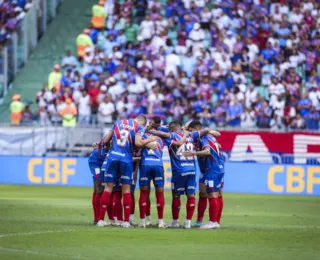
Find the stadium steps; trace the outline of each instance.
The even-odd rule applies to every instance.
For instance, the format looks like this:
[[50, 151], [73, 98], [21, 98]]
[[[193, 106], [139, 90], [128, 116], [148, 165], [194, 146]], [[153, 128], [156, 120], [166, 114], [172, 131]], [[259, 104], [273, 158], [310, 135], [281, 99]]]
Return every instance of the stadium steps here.
[[[30, 56], [25, 66], [19, 72], [16, 79], [12, 83], [12, 88], [9, 92], [0, 108], [0, 122], [10, 122], [10, 112], [9, 108], [13, 94], [18, 93], [22, 95], [22, 100], [25, 102], [34, 101], [36, 94], [47, 80], [50, 73], [55, 63], [60, 63], [66, 49], [71, 49], [74, 55], [76, 52], [76, 46], [75, 41], [78, 34], [82, 32], [82, 30], [90, 24], [91, 14], [91, 9], [93, 4], [97, 3], [97, 0], [68, 0], [63, 2], [56, 17], [48, 27], [46, 32], [40, 40], [37, 47]], [[34, 103], [32, 107], [34, 113], [37, 107]]]

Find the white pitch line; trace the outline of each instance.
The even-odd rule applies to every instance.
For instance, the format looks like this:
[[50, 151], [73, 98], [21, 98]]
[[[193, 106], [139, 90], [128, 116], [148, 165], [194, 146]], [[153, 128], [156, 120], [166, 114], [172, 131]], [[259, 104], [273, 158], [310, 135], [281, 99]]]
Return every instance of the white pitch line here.
[[0, 235], [0, 238], [14, 236], [21, 236], [34, 235], [50, 233], [55, 233], [66, 232], [70, 232], [79, 231], [77, 230], [56, 230], [50, 231], [52, 230], [47, 230], [47, 231], [31, 232], [24, 233], [20, 233], [4, 234]]
[[89, 259], [89, 258], [78, 256], [63, 255], [47, 253], [36, 251], [27, 250], [11, 248], [0, 247], [0, 250], [12, 252], [27, 253], [27, 254], [42, 255], [54, 257], [61, 257], [69, 259]]

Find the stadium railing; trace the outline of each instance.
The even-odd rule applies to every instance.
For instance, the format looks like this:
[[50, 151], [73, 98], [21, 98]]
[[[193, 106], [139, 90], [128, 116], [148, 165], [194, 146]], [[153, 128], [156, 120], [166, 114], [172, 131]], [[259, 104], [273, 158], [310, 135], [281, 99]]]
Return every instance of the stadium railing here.
[[17, 29], [11, 34], [11, 38], [8, 39], [4, 47], [0, 49], [0, 101], [7, 92], [11, 83], [15, 78], [18, 72], [25, 64], [32, 50], [36, 48], [39, 38], [44, 34], [47, 29], [47, 25], [53, 20], [56, 15], [57, 9], [62, 0], [36, 0], [28, 11], [25, 16], [20, 22]]

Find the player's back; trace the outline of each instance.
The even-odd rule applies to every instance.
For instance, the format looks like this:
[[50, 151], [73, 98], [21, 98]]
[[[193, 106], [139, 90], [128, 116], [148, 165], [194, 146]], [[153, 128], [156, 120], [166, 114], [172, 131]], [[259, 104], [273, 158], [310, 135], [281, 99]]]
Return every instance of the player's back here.
[[224, 173], [224, 159], [220, 152], [219, 146], [215, 139], [215, 138], [210, 135], [206, 135], [201, 138], [201, 148], [203, 149], [207, 147], [211, 148], [210, 149], [210, 156], [203, 157], [205, 158], [205, 159], [201, 161], [203, 166], [200, 168], [205, 171], [212, 170], [217, 173]]
[[117, 160], [125, 162], [131, 162], [133, 159], [133, 153], [135, 146], [135, 136], [138, 132], [143, 136], [143, 127], [133, 120], [129, 119], [130, 120], [120, 120], [115, 123], [112, 128], [113, 133], [112, 138], [112, 144], [108, 158], [113, 160]]
[[[142, 151], [141, 165], [154, 165], [163, 166], [162, 156], [163, 154], [164, 143], [163, 139], [159, 138], [157, 142], [157, 148], [153, 149], [143, 148]], [[146, 139], [151, 136], [153, 136], [153, 135], [149, 133], [145, 133], [143, 136], [144, 139]]]
[[[173, 171], [182, 173], [189, 172], [194, 172], [195, 170], [195, 160], [194, 156], [188, 157], [183, 156], [182, 153], [186, 151], [193, 151], [194, 149], [194, 143], [199, 137], [199, 132], [190, 132], [184, 144], [179, 147], [172, 146], [172, 145], [167, 143], [169, 150], [170, 159]], [[178, 141], [182, 139], [184, 135], [183, 131], [179, 131], [174, 134], [173, 135], [173, 139], [171, 139], [171, 142], [176, 141]]]

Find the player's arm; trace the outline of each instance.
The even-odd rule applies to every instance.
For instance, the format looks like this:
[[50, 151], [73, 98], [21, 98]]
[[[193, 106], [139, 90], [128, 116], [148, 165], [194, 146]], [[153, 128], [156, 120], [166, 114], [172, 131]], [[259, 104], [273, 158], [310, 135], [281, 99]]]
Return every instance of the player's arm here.
[[[135, 145], [139, 148], [145, 147], [148, 144], [152, 142], [154, 142], [158, 140], [158, 137], [157, 136], [153, 136], [146, 139], [143, 139], [141, 135], [140, 134], [136, 134], [138, 135], [135, 135]], [[156, 143], [153, 149], [155, 149], [157, 147]]]
[[217, 137], [221, 136], [221, 133], [217, 131], [210, 129], [209, 134], [214, 135], [212, 136]]
[[113, 132], [111, 129], [105, 137], [104, 140], [104, 144], [105, 146], [109, 144], [112, 139]]
[[[139, 163], [141, 158], [139, 157], [133, 157], [134, 165], [133, 178], [136, 183], [137, 178], [137, 174], [139, 167]], [[134, 160], [136, 159], [138, 158], [138, 160]]]
[[177, 141], [173, 141], [171, 145], [174, 146], [179, 147], [183, 145], [186, 141], [187, 136], [188, 138], [189, 132], [190, 131], [184, 130], [184, 134], [182, 138], [181, 139]]
[[210, 147], [206, 147], [201, 151], [186, 151], [181, 154], [186, 157], [197, 156], [210, 156]]
[[200, 138], [210, 133], [210, 129], [209, 128], [205, 128], [199, 131]]
[[170, 133], [163, 132], [158, 130], [154, 130], [155, 129], [151, 130], [148, 130], [148, 133], [150, 133], [159, 137], [167, 139], [171, 138], [171, 137]]

